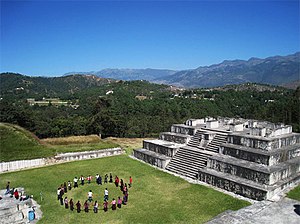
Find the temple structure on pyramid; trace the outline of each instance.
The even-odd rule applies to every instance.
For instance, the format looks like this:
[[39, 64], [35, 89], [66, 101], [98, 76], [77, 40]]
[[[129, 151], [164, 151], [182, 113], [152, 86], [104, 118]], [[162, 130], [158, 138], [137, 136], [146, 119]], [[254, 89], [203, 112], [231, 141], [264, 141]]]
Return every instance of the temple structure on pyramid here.
[[259, 200], [270, 199], [294, 186], [300, 182], [300, 133], [293, 133], [291, 125], [276, 124], [265, 121], [243, 119], [227, 118], [220, 117], [216, 118], [207, 117], [202, 119], [189, 119], [183, 124], [176, 124], [172, 125], [170, 132], [164, 132], [160, 134], [159, 139], [153, 140], [145, 140], [143, 143], [143, 148], [134, 150], [134, 157], [156, 166], [174, 173], [204, 182], [217, 187], [252, 199]]

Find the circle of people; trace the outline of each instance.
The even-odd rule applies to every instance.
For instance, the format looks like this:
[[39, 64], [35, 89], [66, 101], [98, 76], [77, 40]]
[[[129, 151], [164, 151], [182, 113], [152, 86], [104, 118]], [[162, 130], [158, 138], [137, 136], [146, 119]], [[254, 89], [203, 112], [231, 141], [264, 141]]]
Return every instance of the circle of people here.
[[[116, 210], [117, 207], [121, 209], [122, 205], [126, 205], [128, 201], [128, 188], [132, 188], [132, 178], [130, 175], [128, 185], [121, 179], [117, 176], [115, 176], [115, 180], [114, 182], [116, 187], [119, 187], [123, 194], [123, 198], [119, 197], [118, 196], [117, 201], [114, 197], [110, 203], [112, 210]], [[68, 183], [65, 182], [58, 187], [57, 192], [57, 198], [60, 202], [60, 204], [65, 206], [66, 209], [74, 210], [74, 202], [72, 198], [69, 200], [66, 195], [63, 199], [64, 194], [72, 189], [72, 182], [68, 180]], [[78, 179], [76, 176], [73, 180], [73, 187], [78, 189], [78, 181], [83, 186], [86, 180], [89, 185], [93, 178], [90, 174], [87, 178], [82, 176]], [[104, 193], [104, 197], [103, 208], [104, 212], [108, 212], [109, 202], [109, 193], [107, 188], [105, 188]], [[89, 212], [89, 205], [93, 200], [93, 192], [90, 190], [88, 193], [88, 199], [84, 202], [83, 207], [85, 212]], [[81, 212], [82, 205], [79, 199], [75, 204], [77, 213]], [[93, 209], [94, 213], [98, 213], [99, 204], [97, 200], [93, 204]], [[98, 174], [95, 176], [97, 185], [102, 185], [102, 177]], [[109, 178], [109, 183], [113, 183], [113, 177], [111, 172]], [[108, 183], [108, 176], [109, 175], [105, 174], [104, 179], [104, 183]]]

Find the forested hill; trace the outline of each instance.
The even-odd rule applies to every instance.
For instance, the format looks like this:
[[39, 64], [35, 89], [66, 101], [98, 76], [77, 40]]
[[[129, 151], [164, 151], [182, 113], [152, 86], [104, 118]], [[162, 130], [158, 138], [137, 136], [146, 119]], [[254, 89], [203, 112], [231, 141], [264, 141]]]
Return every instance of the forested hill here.
[[[268, 120], [274, 122], [282, 122], [293, 125], [294, 131], [300, 131], [300, 88], [290, 90], [274, 86], [246, 83], [248, 84], [206, 89], [190, 89], [186, 90], [164, 85], [153, 84], [146, 81], [118, 81], [90, 76], [75, 75], [56, 78], [30, 77], [17, 74], [1, 74], [0, 86], [1, 90], [0, 101], [0, 122], [17, 124], [33, 132], [40, 138], [92, 134], [100, 134], [104, 137], [108, 136], [125, 137], [144, 137], [157, 136], [160, 132], [169, 130], [172, 123], [182, 123], [189, 118], [199, 118], [207, 116], [216, 116], [239, 117]], [[39, 101], [27, 100], [32, 97]]]
[[101, 86], [105, 84], [117, 82], [116, 80], [109, 79], [105, 78], [101, 78], [93, 75], [72, 75], [61, 77], [32, 77], [14, 73], [0, 73], [0, 90], [1, 95], [10, 95], [26, 97], [34, 97], [38, 98], [43, 97], [55, 97], [68, 96], [75, 93], [88, 88]]

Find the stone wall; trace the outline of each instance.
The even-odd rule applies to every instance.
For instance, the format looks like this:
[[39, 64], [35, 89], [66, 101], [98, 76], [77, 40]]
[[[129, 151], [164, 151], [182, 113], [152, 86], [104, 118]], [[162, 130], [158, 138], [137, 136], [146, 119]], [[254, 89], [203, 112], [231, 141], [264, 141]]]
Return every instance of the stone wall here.
[[0, 173], [19, 170], [27, 168], [31, 168], [40, 166], [49, 165], [61, 162], [76, 160], [83, 160], [88, 159], [99, 158], [108, 156], [119, 155], [123, 153], [123, 150], [120, 148], [113, 148], [111, 149], [107, 149], [92, 151], [86, 151], [82, 152], [70, 153], [58, 154], [58, 155], [54, 157], [44, 158], [29, 160], [21, 160], [9, 162], [4, 162], [0, 163]]
[[98, 158], [110, 156], [119, 155], [123, 153], [122, 149], [120, 148], [113, 148], [109, 149], [106, 149], [94, 151], [76, 152], [59, 154], [54, 158], [57, 160], [71, 161], [74, 160], [82, 160]]
[[299, 134], [294, 133], [287, 136], [278, 137], [271, 139], [273, 138], [266, 138], [257, 136], [253, 136], [230, 134], [228, 135], [227, 142], [232, 144], [244, 146], [257, 149], [261, 149], [264, 150], [269, 151], [283, 147], [294, 145], [298, 143], [300, 143], [300, 134]]
[[208, 158], [207, 167], [215, 170], [221, 172], [226, 173], [250, 180], [263, 184], [269, 184], [270, 180], [270, 174], [262, 171], [250, 169], [246, 167], [241, 167], [243, 166], [233, 164], [218, 160], [212, 157]]
[[179, 148], [175, 147], [174, 148], [174, 144], [170, 143], [168, 147], [168, 145], [162, 145], [156, 144], [152, 142], [146, 140], [144, 141], [143, 142], [143, 148], [169, 157], [173, 157], [175, 155]]
[[139, 150], [134, 150], [134, 157], [152, 165], [156, 166], [163, 169], [167, 166], [171, 159], [170, 157], [165, 157], [167, 156], [160, 155], [154, 152], [146, 150], [147, 149], [137, 149]]
[[4, 162], [0, 163], [0, 173], [10, 171], [21, 170], [19, 169], [30, 168], [40, 166], [42, 166], [46, 164], [46, 162], [44, 158], [40, 158], [42, 159], [25, 160], [21, 160], [8, 162]]
[[280, 150], [278, 150], [271, 154], [270, 161], [269, 160], [270, 165], [278, 164], [297, 157], [300, 157], [300, 147], [299, 145], [297, 146], [290, 146]]
[[159, 139], [166, 141], [168, 141], [180, 144], [187, 144], [191, 137], [192, 136], [179, 134], [168, 132], [162, 132], [164, 133], [160, 133]]
[[256, 164], [251, 164], [247, 161], [239, 162], [235, 159], [235, 160], [228, 158], [224, 158], [217, 156], [212, 157], [208, 158], [207, 167], [223, 173], [228, 173], [232, 175], [236, 176], [262, 184], [271, 185], [287, 178], [300, 172], [300, 159], [296, 159], [292, 160], [287, 164], [281, 167], [274, 166], [272, 167], [267, 167], [262, 165]]
[[278, 137], [275, 138], [277, 139], [272, 140], [271, 144], [271, 148], [274, 149], [275, 149], [288, 146], [294, 145], [298, 143], [300, 143], [300, 134], [296, 133], [294, 133], [288, 136]]
[[221, 176], [218, 176], [210, 173], [203, 170], [202, 169], [199, 173], [199, 180], [205, 182], [209, 184], [228, 191], [256, 200], [263, 200], [267, 198], [267, 191], [263, 189], [254, 187], [246, 183], [242, 183], [238, 181], [226, 179]]
[[239, 135], [229, 134], [227, 138], [227, 142], [231, 144], [239, 145], [248, 147], [253, 148], [259, 149], [266, 150], [266, 151], [271, 150], [271, 144], [270, 140], [265, 138], [259, 137], [249, 136], [243, 135]]
[[233, 145], [229, 144], [223, 144], [220, 149], [220, 153], [226, 155], [260, 164], [269, 165], [275, 165], [300, 156], [300, 147], [298, 146], [291, 146], [281, 149], [275, 150], [271, 152], [261, 150], [257, 149], [250, 149], [246, 147]]
[[172, 125], [171, 130], [171, 132], [182, 134], [189, 135], [193, 136], [195, 133], [195, 128], [191, 126], [181, 125]]
[[258, 163], [259, 164], [269, 165], [270, 157], [270, 155], [265, 152], [260, 152], [253, 150], [247, 150], [246, 147], [237, 147], [233, 145], [227, 145], [227, 144], [220, 147], [220, 153], [225, 155], [230, 156], [244, 160], [245, 160]]

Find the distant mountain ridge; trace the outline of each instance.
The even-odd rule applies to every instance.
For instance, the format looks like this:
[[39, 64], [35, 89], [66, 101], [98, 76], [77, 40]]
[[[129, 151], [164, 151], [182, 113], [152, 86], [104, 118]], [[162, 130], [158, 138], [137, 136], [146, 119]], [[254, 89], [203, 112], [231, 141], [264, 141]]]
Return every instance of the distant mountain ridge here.
[[99, 77], [106, 78], [110, 78], [119, 80], [123, 80], [127, 81], [132, 80], [143, 80], [152, 81], [161, 77], [167, 77], [176, 73], [177, 71], [173, 70], [163, 69], [154, 69], [148, 68], [146, 69], [104, 69], [100, 71], [82, 72], [73, 72], [67, 73], [64, 75], [82, 74], [82, 75], [86, 74], [95, 75]]
[[193, 69], [179, 71], [164, 69], [104, 69], [100, 71], [82, 72], [72, 72], [64, 75], [77, 74], [88, 74], [100, 77], [121, 80], [145, 80], [156, 83], [171, 85], [188, 88], [214, 87], [252, 82], [250, 83], [258, 83], [284, 86], [285, 84], [294, 82], [300, 80], [300, 52], [285, 56], [275, 56], [262, 59], [253, 57], [248, 60], [225, 60], [221, 63], [208, 66], [203, 66]]
[[245, 83], [247, 82], [268, 84], [275, 85], [282, 85], [296, 80], [300, 80], [300, 52], [286, 56], [279, 56], [269, 57], [265, 59], [251, 58], [247, 61], [243, 60], [226, 60], [219, 64], [215, 64], [210, 66], [206, 66], [195, 68], [197, 69], [180, 71], [170, 76], [164, 77], [154, 80], [156, 82], [192, 88], [201, 87], [211, 87]]

